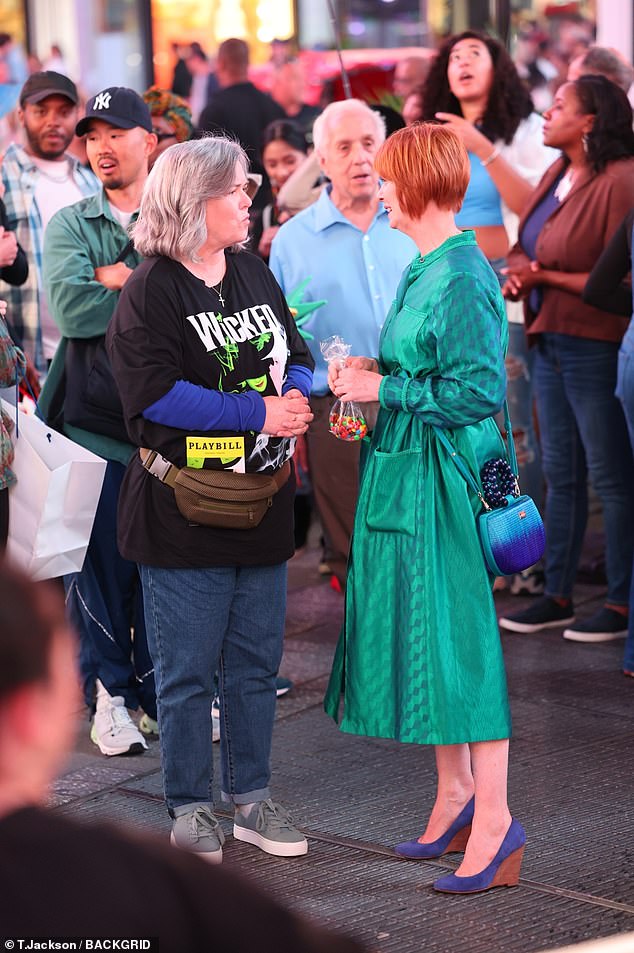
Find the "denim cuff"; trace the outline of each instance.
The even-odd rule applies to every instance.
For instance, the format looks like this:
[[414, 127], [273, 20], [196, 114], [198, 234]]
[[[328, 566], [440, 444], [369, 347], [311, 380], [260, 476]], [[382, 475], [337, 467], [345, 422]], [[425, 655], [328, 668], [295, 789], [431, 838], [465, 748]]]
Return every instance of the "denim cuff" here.
[[200, 807], [209, 808], [213, 814], [213, 801], [197, 801], [195, 802], [191, 802], [173, 807], [169, 811], [170, 815], [173, 819], [195, 810]]
[[269, 787], [254, 790], [241, 794], [228, 794], [221, 789], [221, 798], [223, 802], [238, 805], [257, 803], [268, 799], [271, 795]]

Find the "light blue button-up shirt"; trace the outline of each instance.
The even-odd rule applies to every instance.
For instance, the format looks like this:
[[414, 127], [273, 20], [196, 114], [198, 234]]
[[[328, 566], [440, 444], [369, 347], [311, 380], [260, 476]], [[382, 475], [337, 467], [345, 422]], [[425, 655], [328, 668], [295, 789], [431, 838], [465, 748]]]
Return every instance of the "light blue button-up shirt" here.
[[273, 241], [269, 265], [285, 294], [292, 292], [304, 279], [311, 278], [303, 294], [306, 301], [326, 300], [326, 304], [317, 309], [301, 327], [315, 338], [307, 341], [315, 362], [312, 394], [322, 396], [328, 392], [327, 367], [320, 350], [319, 342], [336, 333], [351, 345], [351, 355], [377, 357], [380, 331], [395, 294], [402, 272], [417, 253], [416, 245], [410, 238], [390, 227], [387, 214], [381, 204], [366, 234], [344, 216], [332, 202], [329, 189], [323, 191], [317, 202], [284, 224]]

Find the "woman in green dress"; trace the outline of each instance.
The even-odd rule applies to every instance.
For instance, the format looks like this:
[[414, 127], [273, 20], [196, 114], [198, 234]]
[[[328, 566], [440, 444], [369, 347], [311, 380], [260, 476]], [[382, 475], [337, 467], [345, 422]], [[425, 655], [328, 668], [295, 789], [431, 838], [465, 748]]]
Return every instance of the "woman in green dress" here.
[[342, 691], [345, 705], [340, 729], [353, 733], [435, 746], [438, 782], [436, 799], [424, 834], [395, 848], [400, 855], [425, 859], [464, 849], [464, 858], [457, 872], [434, 883], [439, 891], [469, 893], [517, 883], [525, 836], [521, 825], [511, 818], [507, 802], [508, 741], [511, 727], [502, 650], [492, 596], [492, 580], [485, 566], [474, 520], [481, 506], [432, 429], [442, 427], [477, 477], [485, 461], [506, 455], [494, 417], [504, 401], [507, 321], [498, 281], [470, 231], [460, 232], [454, 221], [469, 180], [469, 156], [456, 133], [444, 125], [416, 124], [394, 133], [381, 148], [374, 163], [383, 180], [380, 194], [392, 226], [412, 237], [421, 251], [404, 274], [381, 335], [379, 360], [351, 356], [343, 369], [331, 371], [330, 387], [341, 400], [380, 402], [379, 416], [365, 458], [349, 565], [344, 624], [325, 702], [326, 711], [337, 719]]

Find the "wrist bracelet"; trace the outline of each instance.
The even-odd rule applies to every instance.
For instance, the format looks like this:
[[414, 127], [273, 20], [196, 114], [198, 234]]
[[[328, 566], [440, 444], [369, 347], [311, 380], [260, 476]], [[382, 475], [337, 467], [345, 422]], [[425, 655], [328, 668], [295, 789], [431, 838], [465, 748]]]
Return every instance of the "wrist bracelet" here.
[[482, 167], [485, 168], [489, 165], [500, 155], [502, 147], [499, 145], [497, 145], [486, 159], [481, 162]]

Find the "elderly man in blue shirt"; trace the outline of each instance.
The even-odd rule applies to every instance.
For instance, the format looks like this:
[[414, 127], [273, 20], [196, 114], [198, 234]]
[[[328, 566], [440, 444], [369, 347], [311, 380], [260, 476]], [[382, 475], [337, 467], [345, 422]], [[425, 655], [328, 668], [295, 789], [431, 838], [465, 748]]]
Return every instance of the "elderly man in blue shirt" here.
[[351, 345], [351, 354], [377, 355], [380, 332], [403, 270], [418, 251], [409, 237], [390, 229], [387, 214], [378, 199], [378, 178], [373, 167], [374, 157], [385, 137], [384, 119], [358, 99], [330, 104], [315, 122], [312, 133], [321, 168], [331, 182], [316, 202], [283, 225], [273, 241], [269, 265], [286, 294], [310, 277], [304, 299], [326, 301], [303, 325], [302, 330], [313, 336], [307, 340], [316, 364], [310, 403], [315, 417], [308, 433], [308, 457], [315, 498], [328, 548], [328, 564], [341, 584], [345, 584], [346, 566], [358, 489], [359, 444], [339, 441], [328, 432], [328, 413], [335, 398], [329, 391], [326, 365], [318, 344], [335, 333]]

